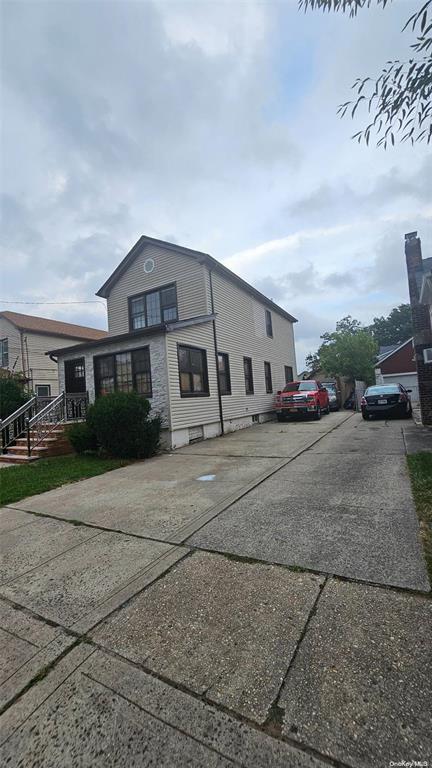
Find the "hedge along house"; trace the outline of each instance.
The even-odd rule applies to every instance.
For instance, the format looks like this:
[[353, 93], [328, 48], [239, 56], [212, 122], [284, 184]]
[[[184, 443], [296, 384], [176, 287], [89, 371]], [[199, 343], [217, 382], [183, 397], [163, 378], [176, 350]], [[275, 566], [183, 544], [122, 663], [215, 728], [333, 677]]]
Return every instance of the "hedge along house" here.
[[212, 437], [271, 418], [275, 392], [296, 376], [293, 324], [297, 320], [209, 255], [143, 235], [96, 294], [107, 299], [109, 336], [98, 341], [53, 350], [50, 354], [58, 360], [60, 389], [67, 392], [88, 391], [90, 400], [110, 392], [135, 390], [150, 400], [154, 412], [160, 413], [165, 433], [164, 444], [173, 448], [183, 446], [196, 439]]

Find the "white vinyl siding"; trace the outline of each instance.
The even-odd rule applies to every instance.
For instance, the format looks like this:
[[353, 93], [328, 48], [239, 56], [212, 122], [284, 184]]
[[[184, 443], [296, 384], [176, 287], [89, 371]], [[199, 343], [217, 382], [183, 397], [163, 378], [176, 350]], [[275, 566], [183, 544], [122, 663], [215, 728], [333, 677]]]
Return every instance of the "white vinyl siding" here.
[[19, 330], [5, 318], [0, 317], [0, 339], [8, 339], [8, 362], [7, 369], [16, 373], [23, 370], [22, 366], [21, 351], [20, 334]]
[[[129, 297], [174, 283], [176, 283], [178, 316], [180, 320], [209, 313], [205, 280], [205, 268], [193, 258], [161, 247], [147, 244], [129, 267], [112, 288], [107, 300], [109, 335], [115, 335], [129, 332], [129, 320], [128, 301]], [[151, 258], [154, 262], [154, 270], [148, 274], [144, 270], [144, 262]]]
[[[197, 426], [215, 422], [219, 422], [219, 411], [216, 366], [213, 336], [212, 321], [170, 332], [166, 337], [169, 378], [169, 393], [171, 416], [172, 430]], [[207, 359], [209, 390], [209, 396], [181, 397], [179, 379], [179, 373], [177, 349], [177, 344], [195, 347], [206, 350]]]
[[[22, 344], [21, 340], [21, 332], [5, 318], [0, 318], [0, 338], [8, 338], [9, 354], [9, 369], [15, 373], [25, 373], [26, 377], [30, 379], [29, 386], [33, 389], [38, 385], [49, 385], [51, 389], [51, 394], [56, 396], [59, 392], [58, 373], [58, 366], [45, 353], [50, 350], [61, 347], [72, 346], [81, 342], [78, 340], [70, 339], [60, 336], [37, 333], [22, 330]], [[22, 357], [22, 349], [24, 353], [24, 361]]]
[[[285, 365], [291, 366], [296, 377], [296, 366], [294, 346], [293, 324], [275, 311], [271, 309], [273, 337], [268, 337], [266, 331], [266, 305], [260, 302], [221, 275], [213, 272], [212, 277], [214, 307], [217, 314], [216, 322], [217, 342], [217, 349], [229, 354], [232, 395], [222, 397], [224, 422], [241, 417], [268, 412], [272, 410], [276, 391], [283, 388], [285, 384]], [[243, 357], [250, 357], [252, 361], [254, 395], [246, 395], [243, 361]], [[271, 366], [273, 393], [266, 393], [264, 366], [266, 360]]]

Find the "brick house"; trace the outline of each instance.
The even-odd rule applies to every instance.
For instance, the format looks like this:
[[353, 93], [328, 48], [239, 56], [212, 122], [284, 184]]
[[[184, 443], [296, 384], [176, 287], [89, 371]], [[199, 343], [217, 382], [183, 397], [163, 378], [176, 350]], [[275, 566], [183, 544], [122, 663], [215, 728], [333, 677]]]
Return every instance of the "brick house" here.
[[399, 383], [407, 389], [411, 390], [411, 399], [413, 404], [417, 405], [419, 399], [417, 370], [415, 358], [414, 341], [412, 337], [403, 343], [380, 348], [375, 369], [376, 384], [388, 384]]
[[405, 250], [408, 278], [410, 300], [413, 320], [415, 361], [417, 369], [420, 406], [423, 424], [432, 425], [432, 257], [424, 259], [422, 257], [421, 242], [415, 231], [405, 235]]

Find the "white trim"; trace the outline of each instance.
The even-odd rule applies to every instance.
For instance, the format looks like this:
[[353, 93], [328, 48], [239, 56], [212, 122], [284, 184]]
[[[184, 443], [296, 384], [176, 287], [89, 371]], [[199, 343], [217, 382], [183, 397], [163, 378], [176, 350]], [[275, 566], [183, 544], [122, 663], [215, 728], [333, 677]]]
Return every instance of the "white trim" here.
[[410, 342], [413, 342], [413, 337], [412, 337], [407, 340], [391, 351], [384, 356], [380, 357], [378, 357], [378, 362], [380, 365], [386, 360], [400, 350]]
[[381, 374], [383, 378], [389, 377], [404, 376], [417, 376], [417, 371], [410, 371], [412, 372], [399, 373], [395, 373]]

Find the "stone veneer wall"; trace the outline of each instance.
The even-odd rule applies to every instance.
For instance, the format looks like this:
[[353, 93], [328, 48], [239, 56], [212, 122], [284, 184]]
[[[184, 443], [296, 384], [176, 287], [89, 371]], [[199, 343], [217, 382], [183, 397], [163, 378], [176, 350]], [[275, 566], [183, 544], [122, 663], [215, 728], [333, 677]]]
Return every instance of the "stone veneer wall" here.
[[150, 358], [153, 396], [150, 400], [154, 414], [160, 414], [162, 419], [162, 427], [165, 429], [169, 428], [169, 405], [165, 338], [162, 334], [153, 338], [133, 339], [122, 342], [107, 342], [101, 345], [81, 351], [71, 348], [70, 353], [59, 356], [58, 363], [60, 393], [65, 387], [64, 361], [84, 357], [85, 361], [86, 381], [86, 387], [89, 394], [90, 403], [95, 400], [95, 387], [93, 357], [106, 354], [124, 352], [146, 346], [150, 346]]

